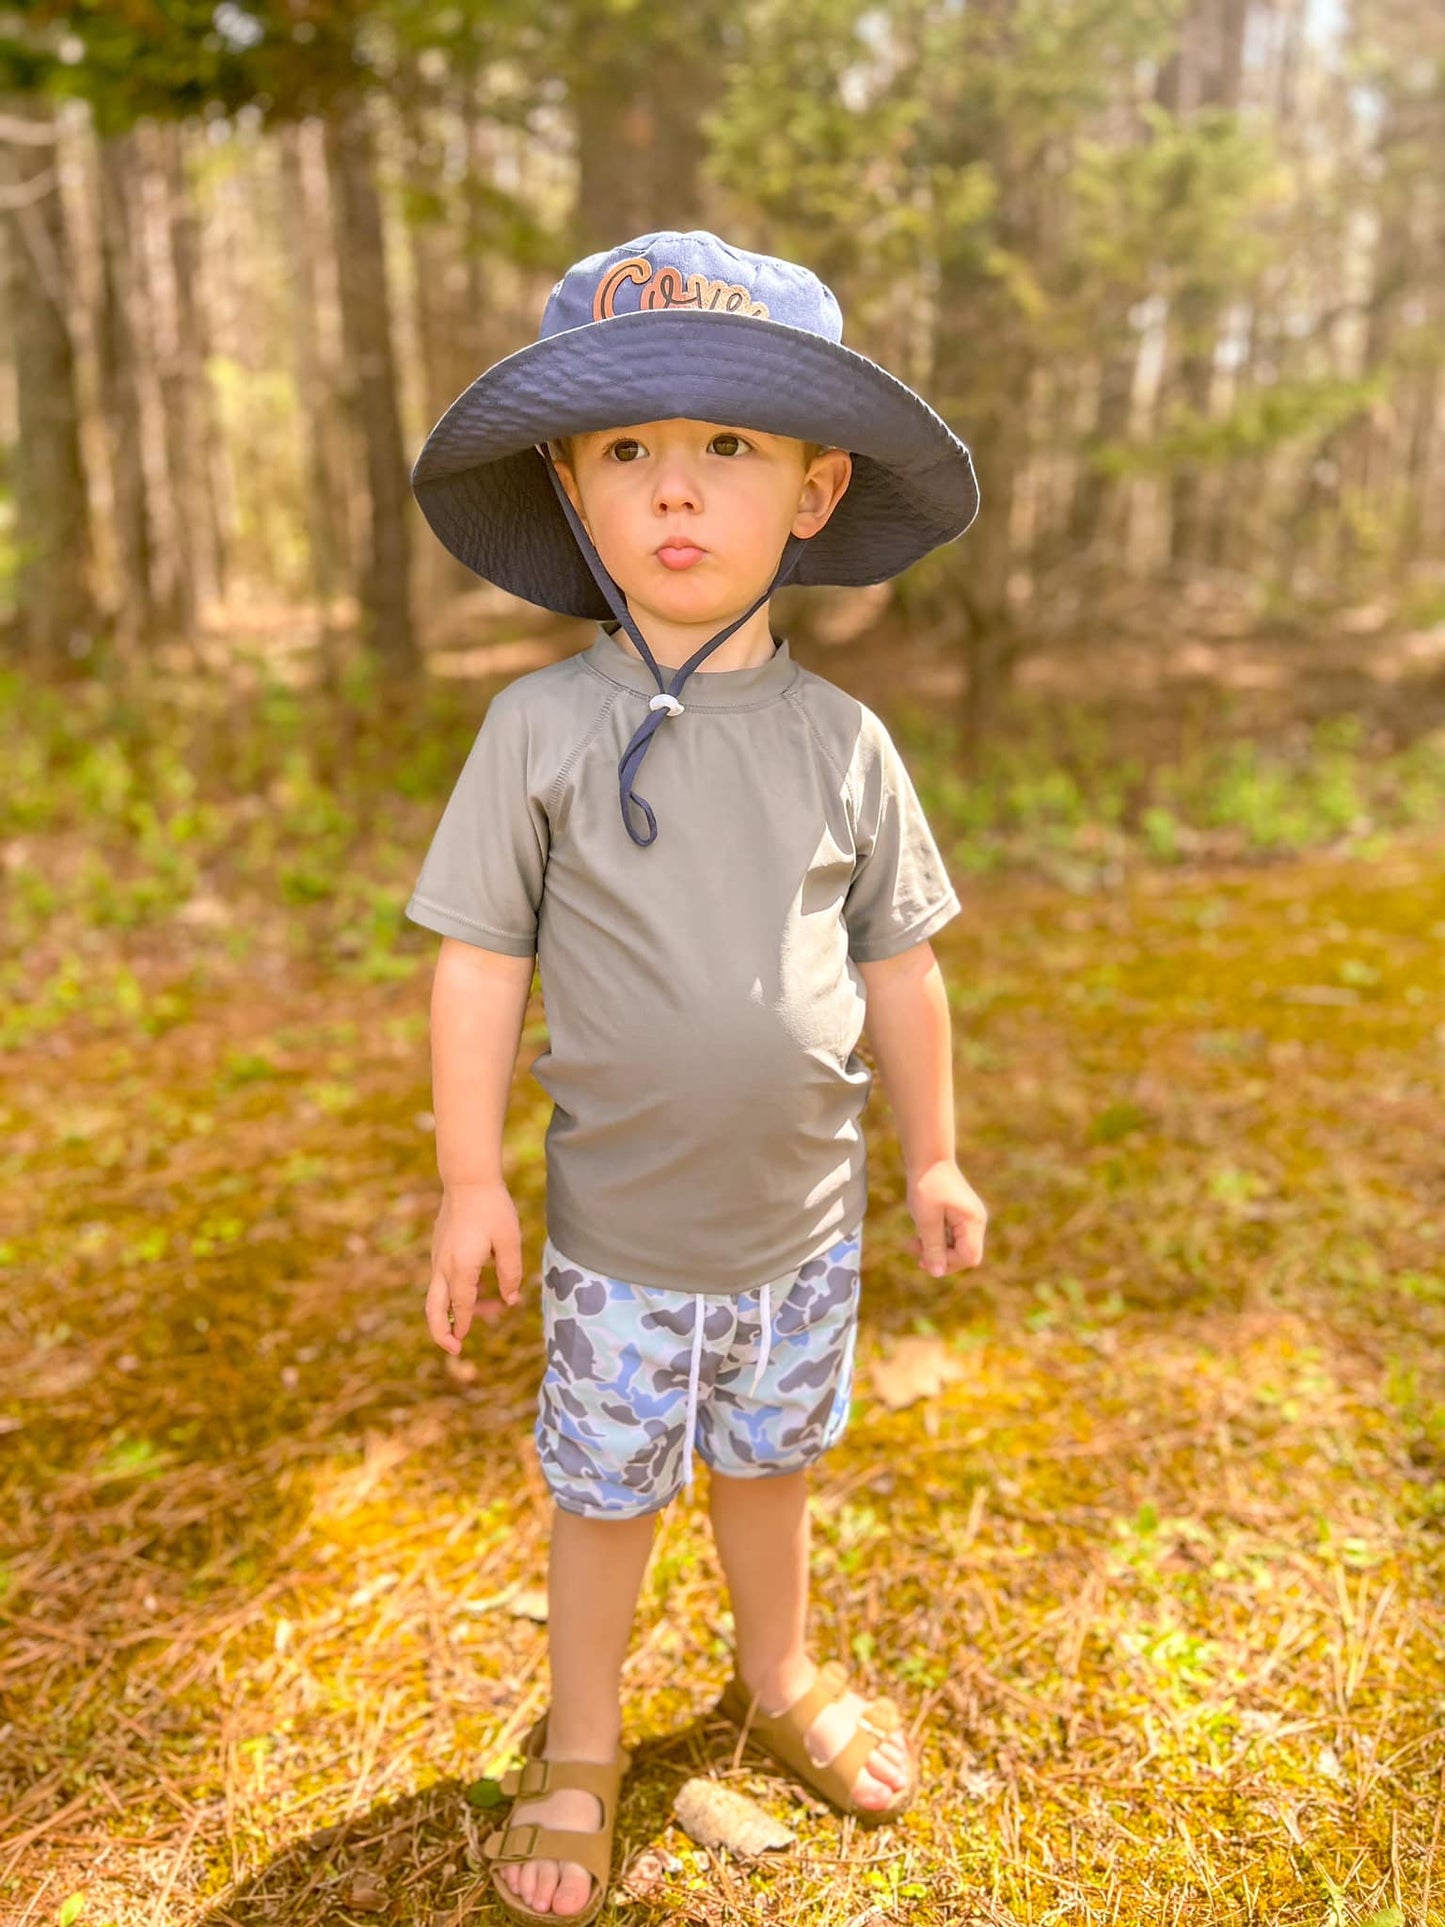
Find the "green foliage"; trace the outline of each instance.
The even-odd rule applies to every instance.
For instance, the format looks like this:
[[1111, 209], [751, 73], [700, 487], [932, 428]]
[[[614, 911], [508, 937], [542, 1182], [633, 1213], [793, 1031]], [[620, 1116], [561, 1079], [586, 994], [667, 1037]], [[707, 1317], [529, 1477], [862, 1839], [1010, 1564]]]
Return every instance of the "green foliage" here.
[[1179, 759], [1144, 767], [1136, 757], [1122, 756], [1076, 721], [1058, 716], [1036, 732], [1023, 720], [981, 751], [972, 770], [961, 772], [950, 728], [915, 724], [906, 733], [910, 763], [931, 818], [950, 838], [950, 854], [961, 870], [983, 870], [1023, 859], [1062, 874], [1067, 863], [1178, 862], [1209, 844], [1267, 854], [1299, 849], [1385, 829], [1445, 821], [1445, 735], [1428, 735], [1389, 753], [1368, 741], [1362, 718], [1348, 713], [1321, 720], [1280, 744], [1244, 739], [1203, 742]]
[[155, 1477], [164, 1470], [173, 1455], [158, 1451], [153, 1442], [144, 1438], [134, 1438], [119, 1434], [113, 1438], [93, 1469], [93, 1476], [98, 1480], [105, 1481]]
[[1094, 443], [1090, 448], [1089, 461], [1102, 472], [1117, 476], [1150, 473], [1169, 475], [1183, 463], [1223, 466], [1266, 454], [1300, 440], [1316, 443], [1378, 401], [1388, 390], [1388, 375], [1382, 370], [1367, 378], [1351, 380], [1330, 377], [1306, 378], [1241, 390], [1226, 414], [1204, 415], [1176, 398], [1169, 403], [1161, 429], [1150, 441], [1126, 440]]
[[[12, 671], [0, 676], [0, 757], [10, 774], [0, 805], [13, 957], [0, 965], [0, 1043], [14, 1046], [82, 1016], [98, 1026], [158, 1036], [188, 1017], [200, 981], [192, 973], [155, 986], [121, 958], [94, 959], [85, 933], [204, 929], [235, 956], [278, 927], [288, 944], [362, 983], [409, 976], [425, 947], [402, 913], [420, 851], [476, 730], [480, 705], [450, 687], [428, 690], [413, 709], [377, 705], [351, 722], [316, 697], [266, 680], [242, 697], [202, 688], [185, 697], [160, 676], [143, 689], [105, 676], [58, 695]], [[1445, 738], [1429, 735], [1385, 753], [1351, 713], [1324, 719], [1280, 741], [1206, 740], [1178, 759], [1149, 765], [1122, 750], [1107, 727], [1084, 713], [1020, 716], [965, 769], [951, 727], [934, 713], [908, 711], [895, 727], [942, 845], [960, 874], [1024, 864], [1079, 882], [1124, 862], [1178, 865], [1205, 848], [1273, 854], [1445, 820]], [[239, 1051], [224, 1073], [233, 1084], [267, 1072]], [[1123, 1114], [1098, 1129], [1124, 1131]]]
[[[639, 1919], [715, 1912], [725, 1879], [744, 1914], [944, 1926], [984, 1907], [1007, 1919], [1205, 1920], [1237, 1890], [1261, 1921], [1398, 1924], [1390, 1856], [1408, 1909], [1430, 1851], [1441, 1760], [1438, 1574], [1445, 1529], [1445, 1283], [1410, 1176], [1432, 1170], [1442, 878], [1433, 839], [1400, 837], [1381, 864], [1359, 848], [1258, 866], [1191, 867], [1216, 765], [1201, 751], [1177, 803], [1179, 871], [1082, 896], [1000, 876], [938, 940], [958, 1024], [960, 1120], [993, 1214], [984, 1268], [934, 1288], [915, 1274], [889, 1121], [870, 1116], [870, 1266], [850, 1427], [815, 1479], [814, 1627], [819, 1654], [844, 1658], [863, 1694], [895, 1693], [924, 1761], [920, 1800], [880, 1850], [791, 1797], [785, 1777], [703, 1719], [735, 1637], [709, 1541], [705, 1485], [665, 1519], [626, 1673], [628, 1735], [646, 1736], [626, 1793], [630, 1845], [663, 1840], [680, 1777], [713, 1769], [789, 1816], [799, 1850], [755, 1865], [677, 1853]], [[22, 802], [51, 828], [11, 831], [65, 899], [41, 942], [16, 948], [17, 989], [73, 960], [68, 1034], [20, 1051], [0, 1127], [9, 1198], [0, 1504], [8, 1529], [0, 1618], [45, 1655], [12, 1701], [13, 1757], [72, 1806], [57, 1879], [54, 1830], [33, 1839], [0, 1894], [52, 1922], [85, 1869], [86, 1916], [141, 1922], [184, 1833], [191, 1912], [307, 1923], [347, 1907], [356, 1869], [380, 1868], [398, 1927], [463, 1917], [478, 1899], [468, 1848], [503, 1802], [493, 1775], [545, 1698], [543, 1633], [505, 1603], [544, 1572], [547, 1516], [528, 1449], [538, 1365], [536, 1303], [472, 1333], [462, 1373], [429, 1345], [417, 1309], [436, 1194], [425, 1103], [426, 992], [347, 985], [334, 903], [383, 927], [383, 898], [404, 887], [481, 706], [389, 708], [336, 758], [325, 704], [253, 691], [212, 722], [159, 683], [43, 729]], [[1119, 720], [1053, 726], [1023, 709], [991, 790], [926, 711], [909, 721], [910, 757], [1004, 863], [1116, 862], [1162, 772]], [[268, 975], [231, 962], [206, 922], [93, 929], [60, 856], [90, 835], [118, 862], [127, 843], [53, 787], [94, 737], [123, 747], [94, 765], [95, 793], [128, 809], [154, 756], [192, 776], [159, 812], [210, 805], [219, 827], [194, 841], [207, 892], [244, 907]], [[127, 969], [150, 1010], [156, 964], [210, 969], [184, 1035], [94, 1037], [89, 984]], [[1344, 716], [1269, 745], [1297, 788], [1318, 760], [1372, 810], [1399, 772], [1370, 731]], [[967, 1371], [904, 1411], [884, 1410], [871, 1385], [879, 1341], [912, 1331], [967, 1355]], [[349, 825], [337, 897], [286, 907], [276, 879], [310, 834], [331, 835], [326, 795]], [[513, 1092], [508, 1154], [525, 1178], [542, 1152], [548, 1103], [523, 1071]], [[432, 734], [444, 745], [437, 791], [408, 799], [385, 778]], [[283, 818], [256, 873], [239, 804]], [[1344, 979], [1360, 995], [1318, 1007], [1284, 993]], [[519, 1185], [528, 1253], [541, 1246], [539, 1194]]]
[[1244, 128], [1237, 116], [1213, 108], [1186, 120], [1146, 101], [1138, 109], [1148, 137], [1132, 145], [1083, 135], [1075, 147], [1069, 186], [1078, 215], [1078, 291], [1096, 298], [1105, 287], [1123, 286], [1136, 298], [1209, 289], [1217, 295], [1248, 286], [1267, 258], [1271, 244], [1263, 219], [1283, 202], [1289, 183], [1268, 135]]
[[141, 115], [167, 118], [199, 113], [212, 103], [232, 112], [259, 101], [283, 113], [338, 98], [366, 71], [366, 36], [358, 30], [368, 10], [360, 0], [308, 7], [302, 21], [284, 0], [254, 0], [227, 10], [208, 0], [151, 0], [143, 7], [115, 6], [111, 0], [45, 0], [26, 9], [18, 30], [0, 44], [0, 88], [87, 99], [102, 135], [127, 131]]
[[[1439, 352], [1417, 264], [1346, 303], [1383, 322], [1367, 376], [1330, 373], [1334, 350], [1302, 338], [1336, 297], [1330, 259], [1353, 257], [1363, 212], [1410, 207], [1439, 172], [1427, 104], [1430, 65], [1389, 12], [1350, 17], [1337, 67], [1304, 36], [1302, 94], [1328, 116], [1316, 143], [1252, 102], [1244, 113], [1208, 105], [1175, 115], [1150, 98], [1152, 75], [1193, 29], [1182, 0], [1024, 0], [988, 7], [951, 0], [765, 0], [661, 10], [636, 0], [334, 0], [302, 7], [279, 0], [216, 7], [211, 0], [46, 0], [17, 10], [0, 57], [0, 87], [88, 101], [103, 137], [155, 117], [240, 115], [261, 128], [304, 114], [336, 115], [368, 89], [384, 96], [416, 150], [387, 164], [390, 199], [409, 229], [451, 221], [458, 254], [474, 250], [523, 288], [565, 260], [577, 204], [544, 163], [521, 189], [479, 167], [452, 168], [439, 129], [464, 115], [548, 146], [585, 96], [634, 102], [639, 124], [659, 118], [649, 87], [663, 62], [691, 63], [712, 200], [707, 217], [748, 242], [807, 258], [840, 292], [852, 341], [917, 383], [987, 456], [1009, 468], [1035, 455], [995, 431], [1036, 378], [1058, 370], [1085, 405], [1054, 409], [1044, 433], [1065, 480], [1044, 490], [1051, 524], [1076, 458], [1108, 481], [1205, 465], [1257, 475], [1260, 458], [1290, 450], [1270, 512], [1281, 514], [1314, 453], [1385, 412], [1429, 390]], [[238, 492], [239, 560], [302, 598], [312, 590], [296, 421], [304, 403], [284, 368], [214, 356], [205, 372], [223, 424], [268, 477], [265, 489]], [[1420, 534], [1410, 463], [1385, 484], [1345, 459], [1327, 506], [1302, 515], [1343, 532], [1354, 572], [1374, 577]], [[1148, 425], [1091, 427], [1087, 398], [1101, 366], [1111, 395], [1147, 314], [1166, 339], [1165, 387]], [[1236, 306], [1256, 320], [1256, 357], [1218, 420], [1181, 389], [1217, 348], [1223, 319]], [[219, 148], [191, 155], [201, 218], [211, 178], [237, 161]], [[967, 549], [925, 562], [910, 588], [955, 577]], [[322, 899], [321, 870], [299, 871], [286, 884], [297, 905]], [[1377, 116], [1383, 135], [1353, 177], [1354, 143]], [[15, 570], [15, 534], [0, 527], [0, 583]], [[143, 916], [154, 906], [119, 903], [114, 914]]]

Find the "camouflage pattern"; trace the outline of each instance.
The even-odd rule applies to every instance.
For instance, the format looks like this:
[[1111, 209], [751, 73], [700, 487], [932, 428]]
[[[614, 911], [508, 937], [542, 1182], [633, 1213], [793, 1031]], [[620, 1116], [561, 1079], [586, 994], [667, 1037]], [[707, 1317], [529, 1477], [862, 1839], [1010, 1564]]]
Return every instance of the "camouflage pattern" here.
[[565, 1258], [548, 1239], [543, 1253], [543, 1302], [546, 1357], [535, 1435], [542, 1471], [560, 1507], [586, 1517], [627, 1518], [663, 1509], [684, 1484], [683, 1451], [694, 1320], [705, 1319], [696, 1416], [696, 1448], [706, 1465], [733, 1477], [779, 1475], [808, 1466], [839, 1439], [846, 1425], [850, 1406], [860, 1280], [861, 1226], [771, 1285], [771, 1338], [768, 1359], [756, 1392], [751, 1387], [760, 1352], [760, 1291], [731, 1295], [691, 1294], [637, 1286], [597, 1274]]

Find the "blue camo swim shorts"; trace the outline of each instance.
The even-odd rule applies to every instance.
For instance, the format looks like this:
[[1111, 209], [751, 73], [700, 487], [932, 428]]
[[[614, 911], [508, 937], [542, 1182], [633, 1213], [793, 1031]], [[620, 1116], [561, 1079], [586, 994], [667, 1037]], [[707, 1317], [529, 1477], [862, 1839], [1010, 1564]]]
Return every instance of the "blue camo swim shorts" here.
[[560, 1508], [586, 1517], [622, 1519], [659, 1511], [692, 1479], [692, 1444], [708, 1466], [731, 1477], [789, 1474], [810, 1464], [835, 1443], [846, 1426], [850, 1406], [860, 1285], [861, 1225], [791, 1274], [740, 1295], [695, 1294], [637, 1286], [590, 1271], [566, 1258], [547, 1238], [543, 1256], [543, 1303], [546, 1358], [535, 1435], [542, 1472]]

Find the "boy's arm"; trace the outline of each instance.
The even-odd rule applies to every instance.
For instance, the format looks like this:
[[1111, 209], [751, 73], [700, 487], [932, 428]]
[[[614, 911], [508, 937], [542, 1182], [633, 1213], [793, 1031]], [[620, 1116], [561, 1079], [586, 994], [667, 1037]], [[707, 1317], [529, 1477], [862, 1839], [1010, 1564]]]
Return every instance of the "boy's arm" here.
[[[480, 1271], [487, 1262], [494, 1264], [499, 1295], [508, 1305], [517, 1302], [522, 1278], [521, 1232], [516, 1210], [502, 1175], [502, 1145], [507, 1102], [534, 970], [534, 958], [488, 951], [458, 939], [444, 937], [434, 974], [431, 1004], [433, 1091], [437, 1160], [444, 1193], [433, 1236], [425, 1316], [435, 1342], [456, 1356], [477, 1308]], [[489, 1299], [482, 1306], [483, 1317], [493, 1316], [498, 1308]]]
[[866, 985], [865, 1028], [893, 1114], [905, 1165], [909, 1175], [932, 1164], [955, 1158], [955, 1138], [950, 1017], [945, 986], [931, 943], [925, 940], [886, 960], [857, 963]]
[[865, 1028], [893, 1114], [907, 1175], [908, 1201], [919, 1235], [914, 1251], [933, 1276], [980, 1263], [987, 1211], [956, 1165], [954, 1105], [950, 1015], [943, 977], [930, 943], [926, 939], [889, 959], [857, 963], [866, 987]]
[[501, 1181], [503, 1129], [509, 1095], [536, 959], [492, 952], [454, 938], [443, 937], [433, 980], [431, 1003], [431, 1044], [438, 1172], [445, 1190]]

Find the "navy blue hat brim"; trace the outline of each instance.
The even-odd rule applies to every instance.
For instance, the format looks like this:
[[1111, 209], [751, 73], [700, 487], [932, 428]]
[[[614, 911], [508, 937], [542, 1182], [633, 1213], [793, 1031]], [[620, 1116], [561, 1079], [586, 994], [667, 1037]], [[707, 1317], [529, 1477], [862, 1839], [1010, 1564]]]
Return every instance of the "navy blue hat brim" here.
[[412, 489], [427, 521], [443, 544], [478, 576], [557, 613], [604, 620], [612, 616], [561, 509], [537, 445], [560, 436], [678, 417], [720, 422], [845, 448], [853, 455], [853, 478], [825, 527], [810, 540], [792, 579], [802, 584], [860, 586], [886, 581], [967, 528], [978, 511], [979, 493], [969, 449], [919, 395], [870, 359], [808, 330], [738, 314], [661, 309], [620, 315], [539, 339], [492, 366], [460, 395], [431, 430], [412, 470]]

